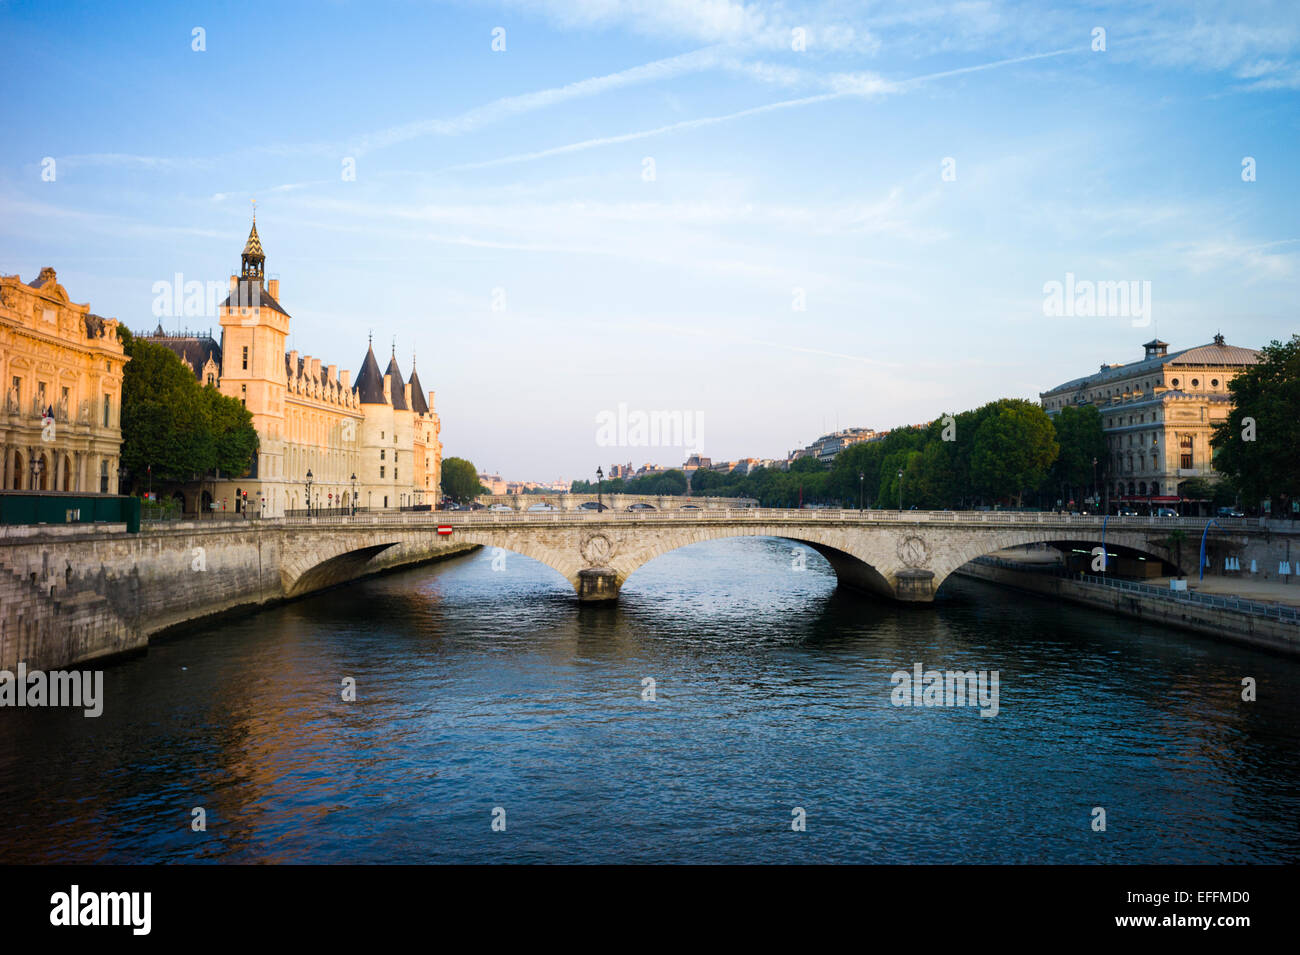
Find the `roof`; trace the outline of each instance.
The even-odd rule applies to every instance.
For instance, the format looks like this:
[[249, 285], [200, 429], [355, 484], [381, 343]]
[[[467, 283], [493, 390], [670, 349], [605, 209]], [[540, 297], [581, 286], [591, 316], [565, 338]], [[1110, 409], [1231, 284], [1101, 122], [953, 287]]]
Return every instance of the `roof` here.
[[1216, 342], [1212, 342], [1205, 345], [1195, 346], [1181, 351], [1114, 366], [1090, 375], [1068, 381], [1043, 393], [1048, 394], [1070, 390], [1078, 390], [1088, 385], [1111, 380], [1125, 379], [1138, 374], [1154, 372], [1167, 365], [1252, 365], [1259, 362], [1259, 351]]
[[230, 293], [221, 306], [233, 308], [258, 306], [271, 309], [289, 317], [289, 313], [270, 294], [260, 281], [240, 278], [238, 282], [237, 291]]
[[399, 410], [409, 410], [405, 399], [404, 388], [404, 381], [394, 354], [387, 368], [385, 374], [391, 377], [391, 403], [393, 408]]
[[412, 374], [408, 383], [411, 385], [412, 397], [411, 405], [414, 412], [421, 414], [427, 414], [430, 410], [426, 400], [424, 390], [413, 364]]
[[383, 389], [383, 376], [379, 369], [372, 347], [368, 351], [363, 361], [354, 386], [359, 402], [365, 404], [385, 404]]
[[256, 228], [255, 220], [254, 220], [243, 254], [246, 256], [258, 256], [265, 257]]
[[147, 341], [160, 345], [168, 349], [191, 368], [196, 378], [202, 381], [203, 368], [210, 358], [220, 369], [221, 363], [221, 348], [215, 340], [207, 336], [191, 336], [169, 335], [163, 332], [160, 324], [153, 334], [142, 337]]

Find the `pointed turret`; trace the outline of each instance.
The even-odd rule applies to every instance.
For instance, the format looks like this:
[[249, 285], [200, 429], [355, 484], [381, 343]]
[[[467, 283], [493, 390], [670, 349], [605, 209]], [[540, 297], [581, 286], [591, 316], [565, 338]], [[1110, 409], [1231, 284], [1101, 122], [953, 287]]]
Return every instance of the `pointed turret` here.
[[358, 374], [354, 390], [357, 394], [359, 402], [363, 404], [385, 404], [383, 385], [383, 375], [380, 371], [372, 346], [369, 347]]
[[394, 350], [385, 374], [391, 377], [391, 399], [392, 407], [397, 410], [409, 410], [405, 398], [404, 390], [405, 382], [397, 364]]
[[241, 277], [245, 279], [256, 279], [260, 281], [264, 276], [265, 257], [257, 230], [254, 214], [254, 218], [250, 233], [241, 257]]
[[425, 392], [419, 379], [418, 374], [415, 368], [415, 359], [413, 354], [413, 359], [412, 374], [408, 383], [410, 384], [412, 393], [412, 399], [411, 403], [413, 411], [421, 415], [429, 413], [429, 407], [425, 397]]

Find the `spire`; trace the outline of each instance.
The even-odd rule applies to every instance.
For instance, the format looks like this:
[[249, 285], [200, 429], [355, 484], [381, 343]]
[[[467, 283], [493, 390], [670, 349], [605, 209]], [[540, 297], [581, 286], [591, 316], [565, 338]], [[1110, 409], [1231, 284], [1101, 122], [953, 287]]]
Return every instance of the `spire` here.
[[394, 353], [386, 370], [385, 374], [391, 377], [391, 403], [393, 408], [399, 410], [409, 410], [405, 400], [404, 388], [405, 382], [401, 373], [395, 357], [395, 344]]
[[264, 276], [264, 269], [265, 257], [256, 227], [255, 216], [250, 233], [241, 257], [241, 277], [245, 279], [255, 279], [260, 282]]

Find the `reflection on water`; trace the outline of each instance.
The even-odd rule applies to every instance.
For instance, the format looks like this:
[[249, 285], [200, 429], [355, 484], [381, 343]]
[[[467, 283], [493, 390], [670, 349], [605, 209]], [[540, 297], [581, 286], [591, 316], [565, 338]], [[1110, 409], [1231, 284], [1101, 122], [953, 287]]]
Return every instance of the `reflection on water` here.
[[[304, 861], [1241, 862], [1300, 860], [1299, 664], [1105, 614], [1038, 601], [970, 581], [951, 581], [933, 608], [897, 608], [836, 590], [830, 568], [809, 551], [806, 572], [793, 571], [790, 541], [738, 539], [699, 544], [660, 557], [629, 579], [618, 607], [578, 607], [566, 582], [548, 568], [513, 554], [494, 572], [491, 552], [375, 579], [162, 643], [105, 673], [106, 711], [97, 721], [66, 711], [0, 710], [0, 857], [5, 861]], [[894, 708], [889, 674], [917, 662], [933, 668], [1000, 670], [1000, 715], [983, 720], [973, 708]], [[1244, 676], [1259, 680], [1259, 702], [1240, 702]], [[190, 831], [192, 808], [206, 808], [208, 832]], [[1089, 829], [1094, 806], [1107, 809], [1108, 832]], [[807, 832], [790, 831], [793, 807], [807, 810]], [[343, 678], [356, 679], [357, 702], [341, 701]], [[506, 832], [490, 829], [494, 806], [506, 809]], [[646, 677], [655, 680], [655, 701], [641, 699]]]

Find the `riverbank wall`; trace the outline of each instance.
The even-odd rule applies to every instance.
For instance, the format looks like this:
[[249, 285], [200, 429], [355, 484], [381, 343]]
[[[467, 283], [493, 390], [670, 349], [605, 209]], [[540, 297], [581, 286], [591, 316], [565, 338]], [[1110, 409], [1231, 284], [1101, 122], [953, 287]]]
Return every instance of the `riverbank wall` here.
[[1171, 597], [1077, 580], [1040, 571], [1014, 569], [1002, 561], [976, 560], [962, 567], [956, 574], [1029, 593], [1091, 607], [1191, 631], [1217, 639], [1300, 657], [1300, 625], [1273, 617]]
[[342, 579], [338, 570], [315, 585], [286, 581], [282, 568], [285, 545], [283, 527], [254, 521], [200, 522], [156, 524], [137, 534], [128, 533], [125, 524], [0, 526], [0, 669], [14, 671], [20, 661], [32, 669], [56, 669], [144, 650], [152, 637], [216, 616], [257, 610], [352, 580], [474, 551], [479, 545], [432, 539], [417, 545], [402, 541], [351, 563]]

